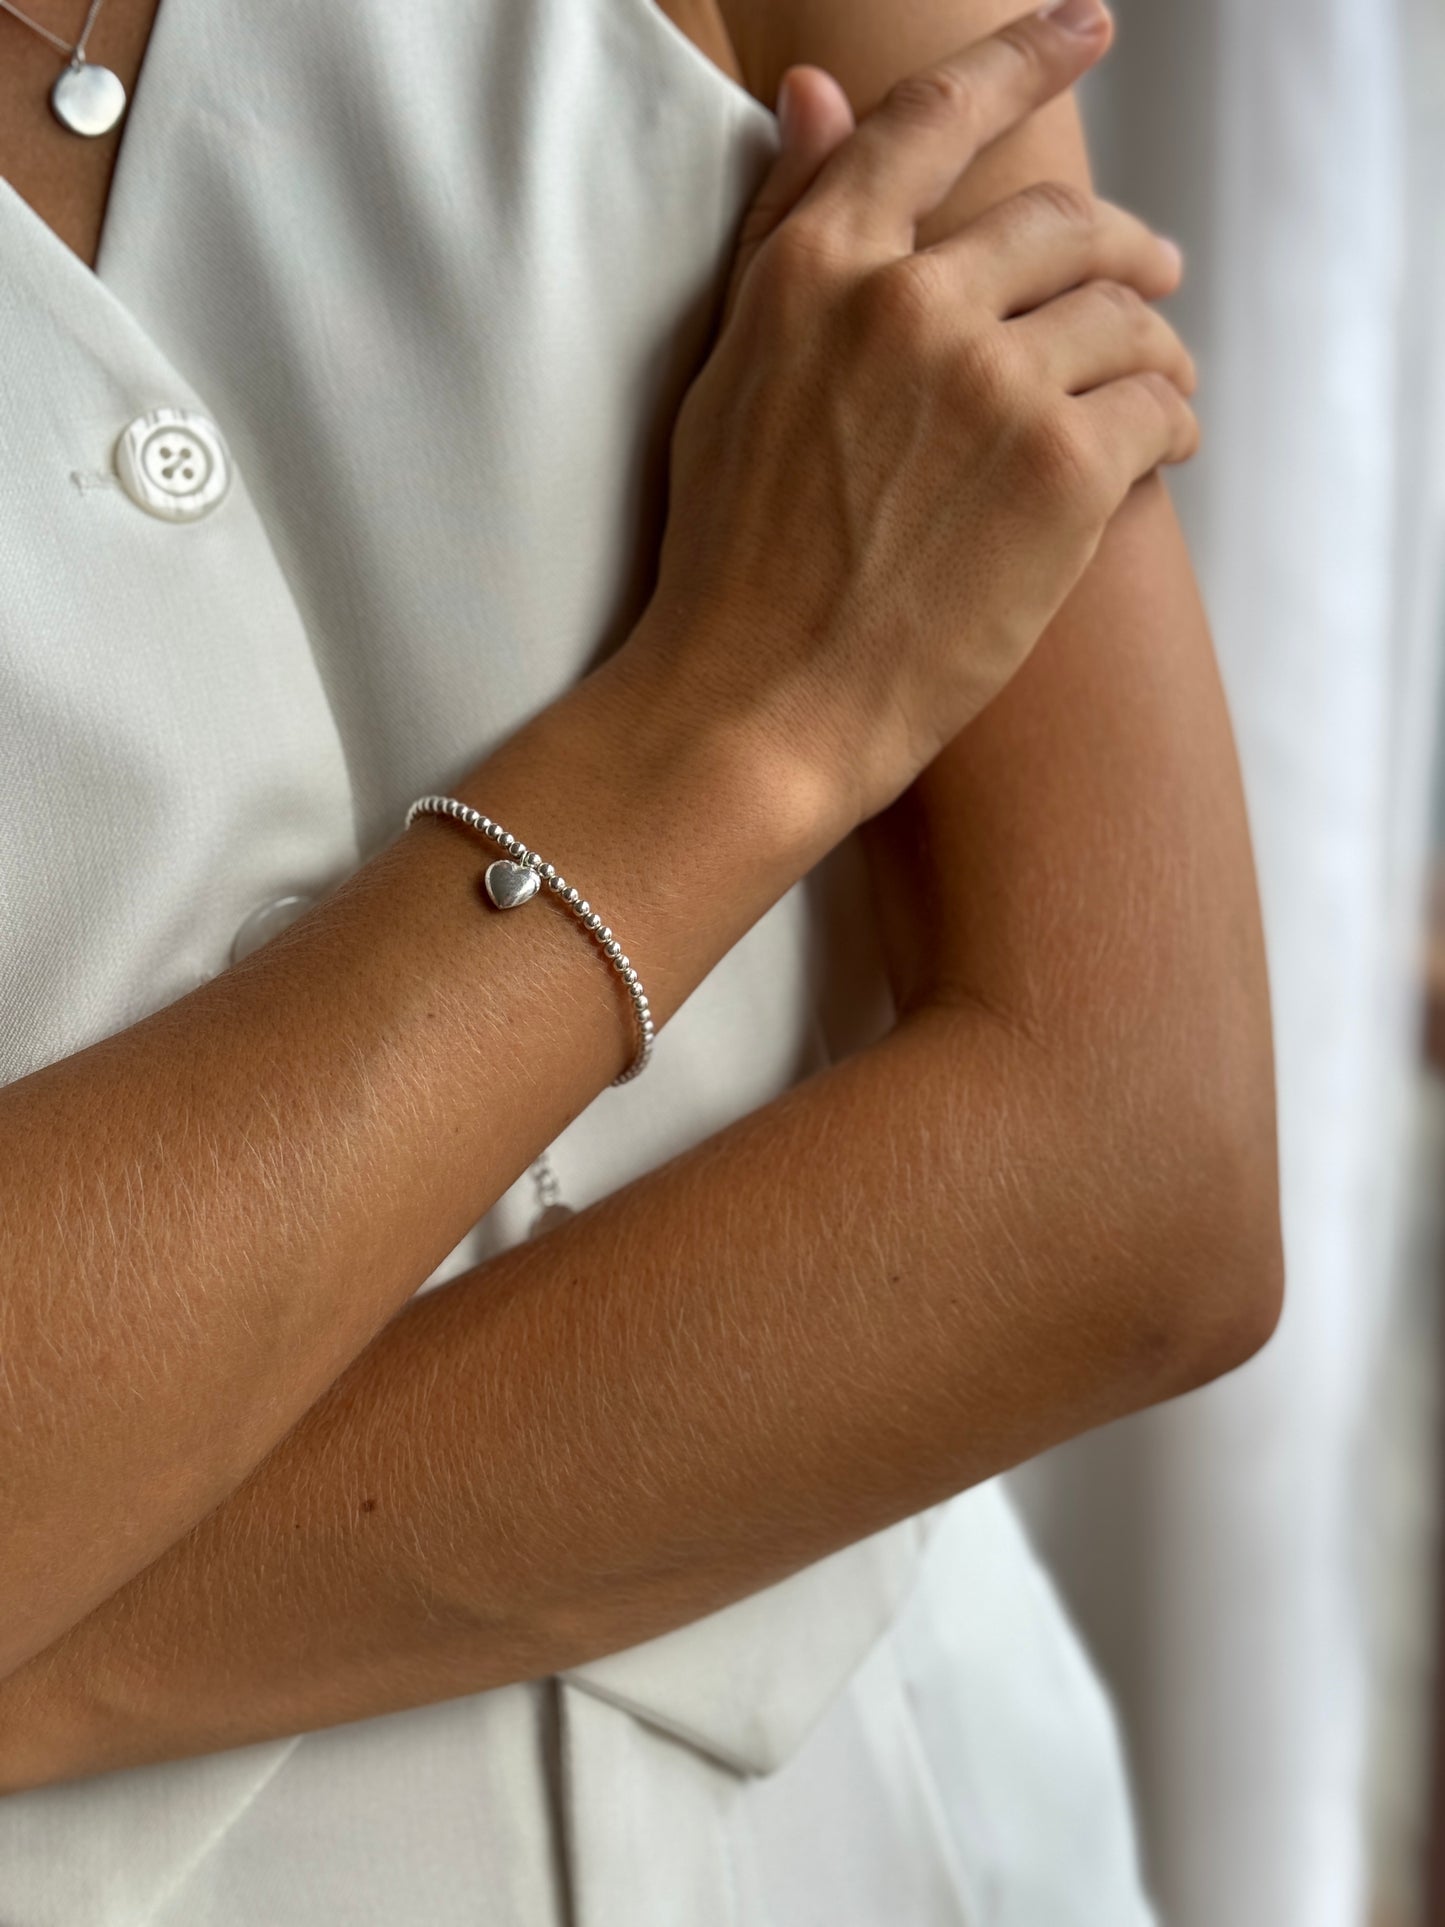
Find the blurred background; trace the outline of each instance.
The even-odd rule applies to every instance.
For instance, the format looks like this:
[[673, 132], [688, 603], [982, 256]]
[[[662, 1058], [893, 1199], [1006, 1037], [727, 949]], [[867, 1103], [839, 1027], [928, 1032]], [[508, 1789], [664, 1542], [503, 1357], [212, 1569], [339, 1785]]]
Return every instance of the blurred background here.
[[1101, 186], [1182, 242], [1191, 268], [1177, 314], [1201, 362], [1205, 454], [1177, 483], [1236, 721], [1258, 853], [1277, 1028], [1288, 1306], [1277, 1338], [1245, 1371], [1178, 1404], [1096, 1434], [1014, 1475], [1035, 1532], [1115, 1692], [1126, 1725], [1152, 1883], [1168, 1927], [1445, 1927], [1445, 1626], [1440, 1583], [1445, 1505], [1445, 881], [1445, 799], [1437, 774], [1445, 704], [1445, 0], [1116, 0], [1119, 44], [1085, 100]]

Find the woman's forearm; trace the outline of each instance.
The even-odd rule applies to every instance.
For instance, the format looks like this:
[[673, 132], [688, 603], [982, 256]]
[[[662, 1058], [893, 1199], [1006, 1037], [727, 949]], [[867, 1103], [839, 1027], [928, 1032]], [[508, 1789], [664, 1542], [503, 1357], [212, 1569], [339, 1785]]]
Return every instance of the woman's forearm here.
[[[626, 1065], [634, 1044], [628, 1000], [576, 920], [552, 901], [502, 917], [478, 901], [477, 882], [494, 850], [465, 827], [424, 816], [278, 938], [231, 970], [140, 1023], [0, 1089], [0, 1676], [40, 1649], [181, 1535], [255, 1465], [539, 1152]], [[748, 732], [688, 715], [660, 670], [642, 686], [616, 657], [454, 786], [459, 795], [527, 838], [593, 899], [634, 956], [659, 1022], [821, 851], [800, 834], [810, 806], [753, 756]]]
[[[959, 51], [944, 84], [904, 90], [852, 139], [811, 87], [836, 143], [828, 162], [785, 139], [728, 290], [730, 317], [680, 408], [669, 451], [667, 520], [646, 633], [522, 731], [457, 788], [561, 867], [618, 930], [662, 1018], [839, 836], [901, 794], [921, 767], [1018, 669], [1134, 477], [1193, 450], [1188, 357], [1158, 317], [1140, 332], [1106, 300], [1077, 340], [1049, 298], [1106, 273], [1150, 302], [1175, 284], [1178, 257], [1129, 216], [1091, 204], [1079, 217], [1023, 200], [920, 270], [912, 245], [917, 218], [985, 146], [1092, 65], [1108, 40], [1103, 14], [1084, 32], [1040, 16], [1002, 45]], [[487, 853], [458, 826], [425, 818], [253, 958], [144, 1021], [0, 1090], [0, 1675], [24, 1662], [170, 1544], [246, 1475], [532, 1159], [623, 1065], [630, 1047], [621, 995], [569, 917], [547, 901], [513, 918], [480, 913], [474, 890]]]
[[[1138, 484], [1113, 518], [1090, 565], [1016, 679], [936, 757], [894, 806], [862, 827], [897, 1009], [946, 1001], [986, 1011], [1079, 1062], [1091, 1057], [1116, 1109], [1154, 1118], [1183, 1169], [1194, 1144], [1234, 1143], [1235, 1183], [1217, 1205], [1248, 1225], [1263, 1261], [1240, 1276], [1200, 1277], [1209, 1299], [1236, 1292], [1242, 1317], [1267, 1330], [1280, 1311], [1282, 1270], [1270, 1002], [1263, 933], [1241, 776], [1205, 609], [1166, 485], [1158, 474]], [[917, 0], [907, 8], [881, 9], [867, 0], [796, 0], [766, 16], [779, 38], [772, 59], [816, 59], [842, 80], [860, 114], [893, 80], [970, 34], [983, 35], [1023, 13], [1023, 0]], [[1048, 182], [1066, 206], [1092, 191], [1089, 159], [1074, 101], [1053, 101], [994, 145], [919, 228], [919, 243], [938, 247], [1017, 191]]]
[[[852, 826], [880, 809], [1016, 672], [1134, 478], [1194, 448], [1187, 355], [1157, 317], [1140, 332], [1106, 299], [1076, 339], [1052, 299], [1104, 275], [1151, 301], [1175, 284], [1178, 256], [1118, 211], [1023, 199], [919, 268], [915, 224], [974, 154], [1092, 64], [1108, 38], [1102, 14], [1089, 32], [1038, 17], [998, 47], [959, 51], [943, 79], [901, 91], [823, 166], [786, 146], [770, 176], [729, 321], [678, 415], [648, 653], [628, 647], [459, 784], [435, 779], [522, 833], [582, 886], [627, 941], [662, 1019], [774, 900]], [[487, 854], [455, 826], [424, 818], [258, 955], [150, 1018], [0, 1091], [0, 1367], [0, 1676], [53, 1642], [237, 1488], [533, 1157], [625, 1063], [630, 1043], [617, 990], [563, 912], [480, 915], [473, 891]], [[1010, 1032], [985, 1024], [950, 1070], [969, 1084], [940, 1109], [919, 1105], [916, 1022], [859, 1071], [838, 1071], [815, 1120], [869, 1210], [886, 1210], [858, 1106], [888, 1109], [895, 1192], [942, 1186], [959, 1223], [927, 1214], [892, 1247], [866, 1211], [843, 1213], [865, 1268], [785, 1188], [758, 1234], [749, 1202], [813, 1149], [739, 1131], [715, 1203], [726, 1233], [716, 1275], [688, 1255], [687, 1190], [643, 1191], [645, 1236], [616, 1246], [651, 1287], [639, 1302], [621, 1259], [595, 1297], [516, 1258], [479, 1292], [473, 1350], [514, 1367], [467, 1427], [475, 1506], [497, 1479], [500, 1536], [521, 1569], [460, 1572], [453, 1609], [463, 1646], [534, 1664], [636, 1638], [646, 1609], [669, 1624], [1114, 1408], [1177, 1378], [1182, 1347], [1172, 1316], [1141, 1296], [1131, 1229], [1166, 1276], [1192, 1265], [1193, 1203], [1220, 1188], [1220, 1161], [1194, 1136], [1184, 1190], [1157, 1186], [1158, 1153], [1098, 1211], [1079, 1191], [1080, 1144], [1140, 1163], [1110, 1128], [1150, 1108], [1095, 1106], [1090, 1057], [994, 1061]], [[1009, 1362], [1059, 1329], [1055, 1258], [1083, 1212], [1110, 1224], [1091, 1277], [1110, 1287], [1093, 1357], [1072, 1328], [1063, 1381], [1011, 1379]], [[909, 1306], [945, 1367], [919, 1397], [930, 1426], [893, 1431], [898, 1391], [926, 1361], [862, 1314], [865, 1286], [910, 1287]], [[695, 1556], [696, 1484], [741, 1504], [744, 1478], [791, 1444], [799, 1456], [780, 1503]], [[527, 1565], [527, 1528], [550, 1495], [569, 1534], [607, 1520], [595, 1567]], [[585, 1446], [612, 1480], [586, 1520], [568, 1514], [583, 1445], [550, 1404], [559, 1373], [574, 1386]], [[777, 1360], [797, 1318], [835, 1320], [810, 1405]], [[735, 1395], [761, 1403], [718, 1473], [691, 1445], [729, 1436], [714, 1397], [732, 1362]], [[965, 1434], [947, 1426], [988, 1332], [1001, 1373]], [[624, 1443], [658, 1456], [652, 1504], [637, 1501], [607, 1422], [616, 1414]], [[795, 1299], [768, 1256], [791, 1210], [797, 1224], [782, 1245], [811, 1289]], [[383, 1353], [448, 1315], [421, 1307], [401, 1318]], [[1018, 1331], [997, 1318], [999, 1278], [1020, 1295]], [[852, 1448], [888, 1476], [834, 1478]], [[1001, 1447], [988, 1416], [1000, 1396], [1016, 1421]], [[492, 1422], [520, 1396], [521, 1442]], [[326, 1399], [298, 1438], [348, 1411]], [[549, 1461], [539, 1414], [572, 1457]]]
[[694, 1619], [1070, 1435], [1228, 1369], [1259, 1342], [1230, 1290], [1201, 1318], [1202, 1288], [1268, 1261], [1241, 1238], [1230, 1145], [1180, 1167], [1169, 1119], [1120, 1110], [1098, 1065], [1038, 1046], [984, 1015], [921, 1009], [890, 1035], [563, 1224], [407, 1306], [240, 1489], [185, 1539], [0, 1688], [0, 1783], [12, 1789], [316, 1728], [567, 1668]]

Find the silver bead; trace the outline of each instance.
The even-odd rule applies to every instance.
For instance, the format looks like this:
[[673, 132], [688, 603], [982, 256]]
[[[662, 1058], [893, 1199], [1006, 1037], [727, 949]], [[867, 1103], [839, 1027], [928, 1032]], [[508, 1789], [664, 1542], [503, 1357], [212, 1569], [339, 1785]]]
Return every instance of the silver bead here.
[[567, 884], [554, 867], [488, 816], [455, 798], [430, 795], [416, 799], [405, 813], [403, 827], [409, 827], [418, 814], [426, 812], [448, 816], [485, 835], [519, 865], [530, 870], [567, 904], [597, 941], [628, 990], [637, 1027], [638, 1045], [631, 1061], [613, 1082], [619, 1084], [633, 1081], [650, 1062], [655, 1036], [655, 1025], [636, 970], [609, 926], [575, 887]]

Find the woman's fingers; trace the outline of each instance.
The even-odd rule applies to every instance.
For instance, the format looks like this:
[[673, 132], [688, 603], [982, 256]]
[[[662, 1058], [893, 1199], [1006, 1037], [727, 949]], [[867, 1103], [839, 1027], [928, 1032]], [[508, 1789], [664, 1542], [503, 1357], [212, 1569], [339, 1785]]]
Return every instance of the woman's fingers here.
[[1078, 395], [1134, 373], [1152, 371], [1165, 375], [1187, 396], [1194, 392], [1198, 382], [1192, 357], [1169, 323], [1131, 285], [1100, 279], [1057, 298], [1008, 324], [1011, 339], [1029, 354], [1035, 366], [1069, 395]]
[[785, 70], [778, 93], [779, 153], [747, 211], [737, 241], [722, 317], [723, 326], [730, 315], [747, 269], [763, 244], [794, 208], [827, 159], [854, 132], [855, 120], [847, 95], [837, 80], [820, 68], [800, 64]]
[[894, 256], [912, 249], [917, 225], [941, 203], [977, 153], [1077, 80], [1105, 52], [1112, 35], [1112, 20], [1100, 0], [1064, 0], [897, 82], [825, 166], [798, 206], [798, 215]]
[[1181, 275], [1180, 251], [1131, 214], [1068, 183], [1041, 182], [996, 205], [957, 234], [923, 251], [956, 264], [970, 297], [1003, 318], [1027, 312], [1090, 280], [1105, 279], [1127, 284], [1151, 301], [1175, 291]]
[[1197, 417], [1178, 387], [1165, 375], [1153, 371], [1134, 374], [1096, 388], [1071, 404], [1082, 413], [1092, 436], [1103, 451], [1105, 464], [1119, 502], [1134, 484], [1162, 464], [1185, 462], [1198, 450], [1200, 435]]

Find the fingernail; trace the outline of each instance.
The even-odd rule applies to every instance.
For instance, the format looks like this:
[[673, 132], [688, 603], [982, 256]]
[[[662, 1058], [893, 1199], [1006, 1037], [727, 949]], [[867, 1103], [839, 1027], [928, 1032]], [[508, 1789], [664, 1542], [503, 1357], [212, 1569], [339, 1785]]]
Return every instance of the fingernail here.
[[781, 136], [785, 142], [790, 136], [792, 117], [791, 93], [785, 73], [779, 85], [775, 109]]
[[1053, 25], [1073, 33], [1092, 33], [1101, 25], [1106, 15], [1106, 10], [1099, 0], [1051, 0], [1040, 9], [1039, 17], [1048, 19]]
[[1171, 258], [1177, 271], [1182, 272], [1183, 266], [1183, 250], [1177, 242], [1167, 237], [1158, 236], [1159, 245]]

